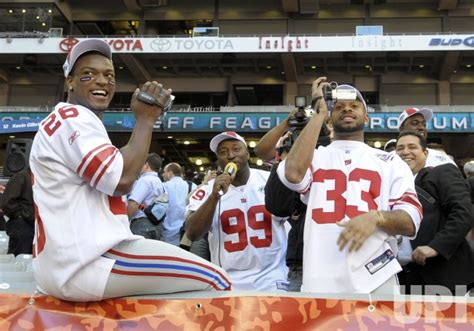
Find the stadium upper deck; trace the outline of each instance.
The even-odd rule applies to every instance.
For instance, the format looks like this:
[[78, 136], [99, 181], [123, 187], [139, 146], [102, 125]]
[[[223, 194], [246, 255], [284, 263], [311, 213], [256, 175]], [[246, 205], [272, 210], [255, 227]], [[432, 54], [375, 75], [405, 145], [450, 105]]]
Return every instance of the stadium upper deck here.
[[[70, 40], [65, 38], [70, 35], [78, 38], [91, 36], [108, 38], [118, 55], [114, 57], [118, 78], [118, 92], [111, 106], [115, 108], [127, 107], [131, 93], [137, 85], [149, 79], [156, 79], [173, 88], [177, 103], [183, 107], [268, 106], [292, 104], [295, 95], [308, 95], [311, 81], [317, 76], [324, 75], [339, 82], [355, 84], [364, 94], [370, 104], [381, 104], [376, 109], [394, 106], [415, 105], [437, 105], [444, 111], [457, 111], [452, 105], [474, 105], [474, 1], [346, 0], [278, 0], [256, 1], [219, 0], [197, 1], [116, 0], [90, 1], [65, 0], [61, 1], [16, 1], [0, 4], [0, 88], [0, 106], [51, 106], [64, 97], [64, 80], [61, 69]], [[189, 146], [162, 141], [161, 136], [156, 138], [171, 158], [180, 162], [202, 156], [209, 159], [207, 144], [209, 134], [203, 134], [202, 141], [186, 134], [184, 129], [172, 135], [192, 141]], [[438, 134], [431, 137], [442, 137], [446, 148], [458, 157], [473, 156], [474, 151], [456, 148], [458, 141], [469, 139], [465, 134], [445, 136]], [[192, 38], [192, 30], [197, 27], [217, 27], [219, 39]], [[357, 26], [382, 26], [384, 36], [355, 37]], [[25, 51], [14, 51], [21, 43], [20, 38], [33, 36]], [[239, 41], [252, 36], [252, 48], [242, 51]], [[55, 52], [44, 52], [54, 36], [59, 37]], [[386, 140], [389, 135], [370, 134], [366, 137], [371, 141]], [[141, 49], [130, 37], [145, 37]], [[410, 38], [414, 38], [414, 48], [404, 47]], [[259, 132], [248, 137], [257, 140]], [[116, 140], [123, 139], [117, 134]]]

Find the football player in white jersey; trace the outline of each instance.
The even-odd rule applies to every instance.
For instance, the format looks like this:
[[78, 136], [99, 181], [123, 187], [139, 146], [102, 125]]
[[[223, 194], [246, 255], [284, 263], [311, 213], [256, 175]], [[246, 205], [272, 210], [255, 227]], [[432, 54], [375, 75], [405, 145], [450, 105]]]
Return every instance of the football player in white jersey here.
[[399, 157], [370, 147], [364, 143], [364, 126], [368, 119], [365, 101], [359, 91], [348, 85], [340, 85], [332, 94], [334, 104], [330, 116], [335, 136], [329, 146], [315, 148], [321, 127], [328, 113], [326, 102], [323, 97], [323, 87], [328, 85], [324, 76], [313, 81], [312, 93], [316, 111], [295, 142], [286, 159], [279, 165], [278, 174], [283, 183], [291, 189], [304, 194], [308, 205], [305, 221], [302, 292], [337, 293], [400, 293], [396, 275], [401, 269], [396, 259], [396, 239], [393, 235], [402, 234], [415, 237], [421, 218], [421, 207], [416, 194], [410, 170]]
[[[418, 131], [427, 139], [428, 132], [426, 125], [433, 117], [433, 111], [428, 108], [420, 108], [410, 107], [401, 113], [398, 120], [399, 126], [399, 131], [401, 132], [409, 130]], [[438, 150], [430, 148], [427, 148], [428, 154], [426, 162], [426, 167], [433, 167], [444, 164], [449, 163], [457, 166], [450, 156], [449, 156], [443, 151]]]
[[[245, 140], [235, 132], [224, 132], [214, 137], [210, 143], [210, 148], [217, 155], [219, 168], [224, 169], [224, 173], [209, 181], [207, 185], [202, 186], [193, 193], [187, 208], [186, 233], [187, 237], [193, 241], [202, 238], [207, 232], [211, 255], [211, 261], [223, 267], [227, 272], [232, 282], [233, 290], [277, 291], [288, 289], [287, 275], [288, 271], [285, 260], [287, 243], [287, 237], [284, 225], [284, 219], [271, 215], [265, 208], [264, 188], [269, 175], [268, 171], [249, 168], [249, 154]], [[233, 163], [237, 164], [237, 169], [228, 165]]]
[[208, 289], [223, 290], [230, 289], [228, 277], [222, 269], [182, 249], [159, 241], [145, 239], [131, 233], [123, 196], [129, 192], [133, 183], [138, 176], [148, 154], [154, 124], [171, 98], [171, 90], [166, 90], [156, 82], [147, 82], [133, 94], [131, 108], [137, 120], [128, 144], [120, 149], [112, 145], [100, 117], [108, 106], [115, 92], [115, 76], [110, 47], [104, 40], [88, 39], [77, 44], [69, 54], [63, 67], [68, 89], [68, 101], [59, 103], [47, 118], [42, 121], [33, 143], [30, 158], [32, 172], [36, 219], [33, 253], [33, 272], [40, 289], [45, 293], [70, 301], [92, 301], [121, 296], [177, 292]]

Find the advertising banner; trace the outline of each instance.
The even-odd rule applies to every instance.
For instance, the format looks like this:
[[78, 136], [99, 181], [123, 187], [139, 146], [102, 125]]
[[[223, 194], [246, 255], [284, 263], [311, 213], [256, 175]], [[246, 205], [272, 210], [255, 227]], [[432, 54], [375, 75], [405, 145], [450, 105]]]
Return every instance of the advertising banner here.
[[[163, 124], [159, 120], [155, 125], [155, 131], [160, 131], [162, 125], [165, 132], [220, 132], [228, 130], [240, 132], [265, 132], [277, 125], [289, 115], [285, 112], [198, 112], [194, 113], [190, 112], [176, 113], [170, 112], [164, 117]], [[435, 133], [474, 133], [474, 113], [463, 112], [459, 113], [443, 112], [436, 112], [432, 121], [428, 123], [428, 131]], [[37, 131], [40, 121], [50, 113], [33, 112], [29, 113], [22, 112], [14, 113], [0, 113], [0, 134], [23, 132], [33, 132]], [[398, 119], [399, 113], [387, 113], [369, 113], [369, 122], [366, 128], [366, 133], [398, 133]], [[106, 129], [111, 132], [129, 132], [134, 128], [135, 118], [131, 112], [105, 112], [103, 119]]]
[[[307, 36], [303, 35], [295, 36], [288, 35], [276, 36], [226, 37], [198, 37], [178, 36], [170, 38], [154, 37], [129, 37], [103, 38], [108, 42], [115, 53], [171, 53], [272, 53], [295, 52], [341, 52], [352, 51], [356, 52], [399, 51], [458, 51], [474, 49], [474, 34], [436, 34], [434, 35], [366, 35], [334, 36]], [[82, 39], [70, 37], [64, 38], [27, 38], [13, 36], [0, 39], [0, 53], [9, 54], [46, 53], [55, 54], [66, 53]]]

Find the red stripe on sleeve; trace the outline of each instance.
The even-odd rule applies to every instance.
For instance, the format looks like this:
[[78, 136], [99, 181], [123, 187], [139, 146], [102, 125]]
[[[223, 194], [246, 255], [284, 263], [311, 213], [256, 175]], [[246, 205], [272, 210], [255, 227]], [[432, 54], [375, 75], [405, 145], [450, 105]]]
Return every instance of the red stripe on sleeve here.
[[110, 165], [113, 161], [118, 152], [118, 150], [117, 148], [114, 152], [113, 156], [111, 157], [107, 163], [102, 169], [101, 171], [92, 185], [94, 188], [98, 184], [102, 177], [109, 167]]
[[401, 197], [393, 199], [389, 199], [389, 201], [390, 203], [399, 201], [400, 200], [405, 196], [411, 196], [415, 198], [416, 200], [418, 196], [414, 193], [410, 192], [405, 192]]
[[107, 158], [113, 154], [116, 150], [115, 146], [110, 146], [96, 154], [89, 163], [84, 171], [83, 175], [82, 176], [83, 179], [90, 183], [93, 177], [100, 167], [104, 163]]
[[110, 144], [108, 144], [106, 143], [96, 147], [87, 153], [83, 158], [81, 162], [76, 171], [76, 173], [80, 173], [85, 163], [94, 152], [103, 147]]
[[417, 197], [415, 194], [407, 193], [406, 192], [403, 196], [398, 199], [393, 199], [391, 203], [392, 206], [403, 204], [407, 204], [411, 205], [416, 208], [420, 216], [421, 219], [423, 214], [422, 210], [422, 206]]

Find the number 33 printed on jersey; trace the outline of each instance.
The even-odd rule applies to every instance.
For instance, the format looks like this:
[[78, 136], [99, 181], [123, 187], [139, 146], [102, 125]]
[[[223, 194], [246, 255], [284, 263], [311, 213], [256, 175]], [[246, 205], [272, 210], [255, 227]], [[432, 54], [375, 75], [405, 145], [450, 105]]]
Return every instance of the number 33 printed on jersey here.
[[[314, 208], [312, 211], [312, 220], [318, 224], [330, 224], [342, 221], [346, 216], [351, 219], [370, 210], [377, 210], [378, 206], [375, 200], [380, 196], [381, 186], [381, 178], [378, 172], [371, 170], [356, 168], [350, 172], [348, 176], [342, 171], [335, 169], [318, 169], [313, 175], [313, 185], [317, 185], [311, 189], [318, 191], [318, 199], [316, 205], [326, 206], [333, 202], [333, 211], [324, 211], [323, 208]], [[342, 195], [348, 191], [348, 184], [352, 189], [349, 194], [355, 194], [356, 190], [360, 192], [357, 196], [356, 201], [359, 201], [359, 205], [351, 205], [347, 204], [347, 199]], [[362, 181], [368, 182], [368, 190], [364, 192]], [[327, 182], [333, 181], [333, 189], [329, 188]], [[325, 191], [325, 193], [319, 194], [320, 191]], [[323, 202], [319, 199], [323, 196]], [[360, 210], [361, 206], [364, 210]]]

